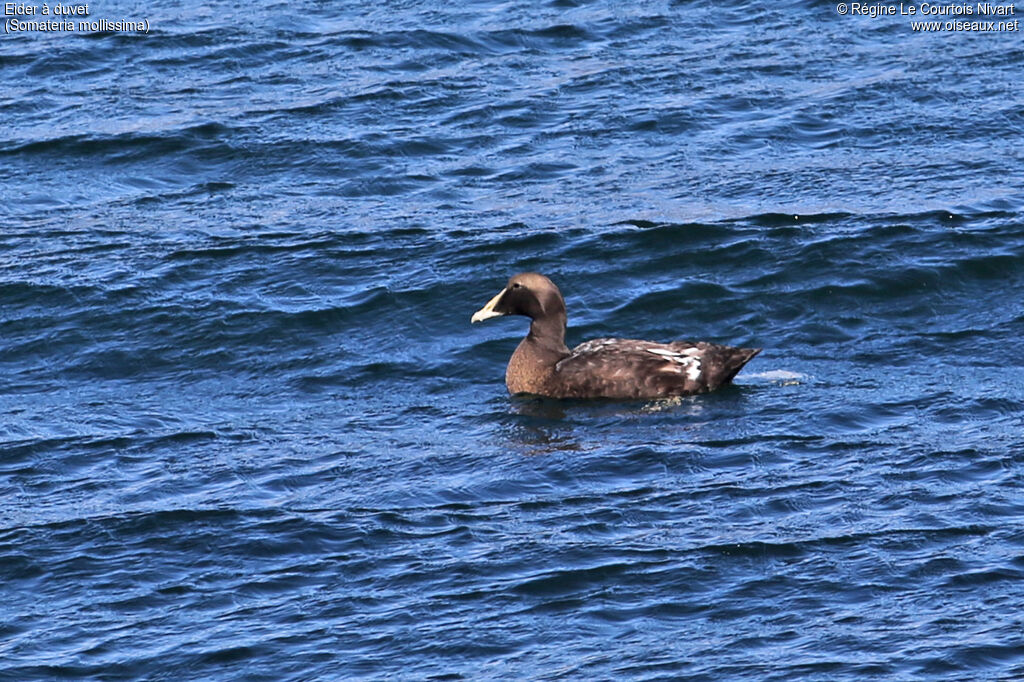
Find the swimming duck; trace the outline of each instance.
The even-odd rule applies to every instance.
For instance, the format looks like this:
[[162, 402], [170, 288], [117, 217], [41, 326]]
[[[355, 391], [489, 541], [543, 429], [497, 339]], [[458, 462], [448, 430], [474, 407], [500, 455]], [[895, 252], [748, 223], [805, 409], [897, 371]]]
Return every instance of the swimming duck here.
[[565, 345], [566, 313], [564, 298], [555, 284], [545, 276], [537, 273], [522, 273], [512, 277], [501, 291], [471, 317], [471, 324], [504, 315], [524, 315], [532, 319], [529, 332], [512, 355], [506, 371], [506, 385], [511, 394], [526, 393], [555, 398], [653, 399], [709, 392], [729, 383], [745, 364], [762, 349], [738, 348], [704, 342], [674, 341], [666, 344], [642, 340], [605, 338], [588, 341], [571, 350]]

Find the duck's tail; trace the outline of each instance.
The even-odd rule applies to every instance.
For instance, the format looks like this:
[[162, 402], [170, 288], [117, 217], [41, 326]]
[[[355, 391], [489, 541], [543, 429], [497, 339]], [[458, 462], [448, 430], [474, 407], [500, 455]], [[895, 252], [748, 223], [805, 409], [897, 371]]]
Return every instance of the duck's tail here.
[[761, 352], [762, 348], [747, 348], [719, 347], [714, 355], [713, 361], [716, 366], [709, 374], [709, 386], [710, 390], [729, 383], [751, 359]]

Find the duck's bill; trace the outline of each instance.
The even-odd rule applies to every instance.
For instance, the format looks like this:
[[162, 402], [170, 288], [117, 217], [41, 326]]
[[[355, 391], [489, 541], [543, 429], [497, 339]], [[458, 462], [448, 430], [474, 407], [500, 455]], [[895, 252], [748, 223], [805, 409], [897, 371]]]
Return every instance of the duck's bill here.
[[507, 290], [504, 289], [495, 296], [482, 308], [474, 313], [471, 319], [471, 323], [475, 323], [496, 317], [505, 315], [507, 313], [498, 312], [494, 309]]

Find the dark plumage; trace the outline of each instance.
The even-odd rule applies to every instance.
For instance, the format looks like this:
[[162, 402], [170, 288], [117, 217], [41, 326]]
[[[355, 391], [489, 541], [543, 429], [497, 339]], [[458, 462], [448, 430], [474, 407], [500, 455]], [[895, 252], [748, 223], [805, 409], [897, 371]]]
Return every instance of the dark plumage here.
[[510, 359], [506, 373], [506, 384], [511, 394], [527, 393], [556, 398], [652, 399], [708, 392], [728, 383], [761, 349], [736, 348], [704, 342], [675, 341], [665, 344], [640, 340], [607, 338], [588, 341], [570, 351], [565, 344], [566, 312], [564, 300], [558, 288], [545, 276], [535, 273], [522, 273], [511, 278], [505, 288], [472, 316], [471, 322], [507, 315], [524, 315], [532, 319], [530, 330]]

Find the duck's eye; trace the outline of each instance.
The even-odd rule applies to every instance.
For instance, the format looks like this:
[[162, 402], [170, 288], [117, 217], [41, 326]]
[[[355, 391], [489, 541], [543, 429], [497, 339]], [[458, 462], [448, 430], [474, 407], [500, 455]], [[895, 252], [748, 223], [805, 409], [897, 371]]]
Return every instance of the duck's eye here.
[[520, 283], [516, 282], [517, 283], [513, 283], [512, 288], [515, 289], [521, 288], [522, 286]]

